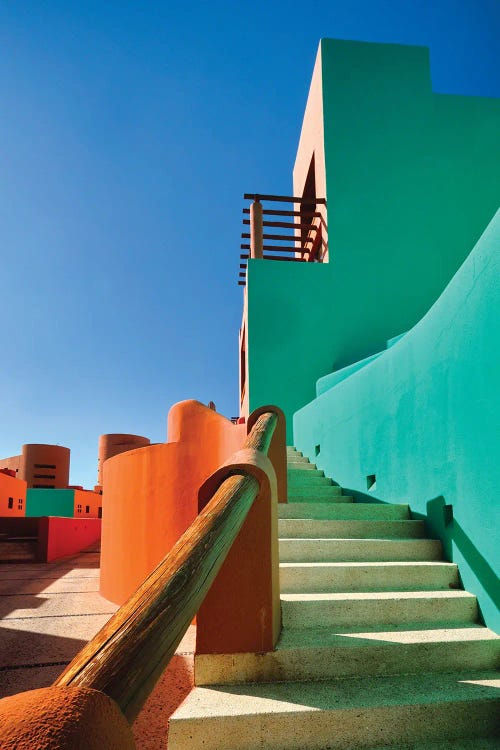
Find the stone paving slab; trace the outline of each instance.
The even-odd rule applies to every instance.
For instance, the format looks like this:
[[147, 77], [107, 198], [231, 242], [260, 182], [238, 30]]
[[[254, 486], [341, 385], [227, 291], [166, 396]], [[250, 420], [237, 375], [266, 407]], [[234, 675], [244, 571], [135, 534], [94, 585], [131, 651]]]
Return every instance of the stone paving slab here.
[[49, 594], [63, 593], [67, 594], [99, 591], [99, 577], [94, 575], [90, 576], [86, 576], [72, 577], [68, 575], [61, 578], [27, 579], [16, 579], [2, 582], [2, 590], [0, 593], [0, 601], [3, 601], [2, 597], [6, 597], [30, 594], [37, 595], [42, 592], [42, 595]]
[[[51, 685], [75, 655], [100, 629], [118, 607], [99, 595], [99, 556], [94, 553], [83, 554], [49, 564], [22, 563], [14, 564], [0, 564], [0, 634], [0, 698], [23, 691]], [[195, 639], [195, 626], [190, 626], [176, 653], [133, 726], [137, 750], [163, 750], [168, 747], [168, 718], [192, 689]]]
[[[115, 606], [94, 592], [78, 592], [66, 595], [42, 592], [35, 596], [30, 594], [20, 595], [13, 595], [9, 597], [0, 597], [0, 612], [4, 620], [88, 614], [106, 614], [110, 615], [117, 610]], [[2, 610], [8, 608], [9, 611], [3, 614]]]
[[20, 620], [16, 619], [4, 620], [0, 625], [0, 669], [7, 669], [11, 667], [29, 666], [33, 663], [69, 662], [80, 649], [105, 625], [109, 618], [108, 614], [102, 615], [87, 615]]
[[50, 686], [61, 673], [67, 664], [48, 665], [30, 668], [5, 670], [0, 670], [0, 698], [4, 697], [28, 690]]
[[58, 580], [64, 578], [69, 578], [92, 577], [99, 579], [100, 573], [98, 566], [87, 566], [83, 565], [77, 569], [74, 566], [57, 569], [52, 568], [47, 565], [43, 568], [33, 568], [25, 569], [15, 563], [9, 566], [0, 565], [0, 591], [3, 591], [7, 581]]
[[50, 685], [76, 654], [102, 627], [118, 607], [98, 594], [99, 576], [99, 554], [95, 552], [78, 554], [49, 564], [38, 563], [0, 564], [0, 697], [21, 691]]

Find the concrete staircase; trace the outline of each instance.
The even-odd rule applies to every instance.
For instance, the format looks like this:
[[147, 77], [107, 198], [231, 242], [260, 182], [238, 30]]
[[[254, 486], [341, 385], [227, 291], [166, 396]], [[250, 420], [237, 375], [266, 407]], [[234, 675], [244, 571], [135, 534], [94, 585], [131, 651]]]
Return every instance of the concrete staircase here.
[[476, 597], [462, 590], [456, 564], [443, 562], [440, 541], [425, 539], [423, 522], [411, 520], [408, 505], [357, 504], [294, 448], [288, 448], [289, 504], [279, 506], [280, 569], [283, 630], [275, 653], [196, 656], [196, 687], [170, 720], [169, 749], [260, 750], [385, 748], [444, 750], [499, 748], [497, 740], [500, 681], [494, 671], [500, 652], [498, 636], [480, 624]]

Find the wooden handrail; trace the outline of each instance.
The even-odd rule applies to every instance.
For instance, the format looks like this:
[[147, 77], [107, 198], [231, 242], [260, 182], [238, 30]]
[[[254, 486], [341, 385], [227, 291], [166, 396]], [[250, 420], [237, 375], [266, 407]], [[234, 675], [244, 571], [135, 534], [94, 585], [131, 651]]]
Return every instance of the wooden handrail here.
[[[294, 235], [281, 235], [269, 233], [262, 233], [262, 239], [265, 240], [290, 241], [295, 241]], [[251, 233], [247, 233], [243, 232], [240, 237], [243, 239], [251, 239]], [[313, 242], [313, 239], [308, 237], [302, 242]]]
[[[214, 580], [242, 526], [259, 492], [259, 482], [254, 476], [239, 469], [222, 483], [209, 502], [163, 560], [124, 605], [118, 610], [101, 630], [77, 655], [55, 682], [54, 686], [68, 686], [89, 687], [100, 691], [113, 698], [130, 723], [134, 720], [171, 658]], [[267, 453], [278, 418], [275, 413], [269, 412], [259, 416], [243, 447]]]
[[[305, 247], [297, 247], [297, 245], [263, 245], [262, 248], [264, 250], [270, 250], [271, 252], [284, 253], [298, 253], [301, 255], [305, 255], [309, 253], [309, 249]], [[250, 250], [249, 246], [243, 242], [240, 246], [240, 250]]]
[[[269, 209], [264, 209], [262, 213], [265, 217], [265, 215], [276, 216], [292, 216], [312, 218], [322, 218], [322, 214], [319, 212], [309, 212]], [[250, 209], [246, 208], [242, 209], [243, 214], [250, 214]]]
[[270, 195], [244, 193], [244, 199], [259, 201], [266, 200], [264, 201], [286, 202], [290, 203], [309, 204], [313, 203], [316, 204], [326, 205], [326, 199], [318, 198], [313, 199], [304, 197], [297, 197]]
[[[307, 230], [316, 229], [316, 225], [311, 224], [297, 223], [291, 222], [269, 221], [263, 221], [263, 227], [274, 227], [292, 229], [303, 229]], [[249, 225], [251, 224], [250, 220], [245, 220], [244, 218], [243, 223], [245, 225]], [[294, 237], [294, 235], [290, 235], [290, 239]]]

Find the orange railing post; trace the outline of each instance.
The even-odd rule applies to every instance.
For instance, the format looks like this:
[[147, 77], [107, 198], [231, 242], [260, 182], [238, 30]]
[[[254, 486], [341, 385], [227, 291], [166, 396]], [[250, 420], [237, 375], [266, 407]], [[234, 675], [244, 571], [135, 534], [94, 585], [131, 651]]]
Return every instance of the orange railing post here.
[[[281, 627], [281, 617], [279, 591], [279, 566], [277, 525], [278, 499], [286, 499], [286, 431], [284, 413], [275, 407], [266, 405], [252, 413], [247, 422], [249, 437], [243, 448], [228, 460], [228, 465], [218, 470], [200, 489], [200, 507], [204, 506], [206, 498], [210, 496], [214, 486], [228, 473], [240, 468], [259, 478], [260, 492], [197, 615], [196, 655], [201, 654], [272, 651], [275, 647]], [[278, 417], [271, 441], [263, 454], [261, 447], [251, 446], [248, 442], [260, 421], [271, 412]]]

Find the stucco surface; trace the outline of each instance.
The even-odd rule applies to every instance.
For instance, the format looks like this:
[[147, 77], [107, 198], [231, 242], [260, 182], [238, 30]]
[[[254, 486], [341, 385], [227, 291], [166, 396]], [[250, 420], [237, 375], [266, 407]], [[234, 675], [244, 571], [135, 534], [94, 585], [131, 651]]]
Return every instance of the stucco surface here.
[[[321, 41], [321, 86], [316, 70], [298, 152], [294, 180], [294, 194], [301, 195], [308, 164], [314, 153], [319, 191], [326, 175], [326, 189], [327, 209], [329, 264], [303, 264], [251, 259], [248, 264], [248, 363], [247, 384], [250, 411], [265, 403], [276, 403], [284, 410], [288, 421], [288, 442], [292, 442], [291, 415], [314, 397], [317, 379], [385, 348], [387, 340], [414, 326], [430, 308], [477, 241], [498, 207], [500, 100], [455, 96], [432, 92], [428, 48], [331, 40]], [[311, 125], [323, 113], [323, 128]]]
[[[500, 591], [498, 576], [500, 564], [497, 530], [499, 505], [497, 479], [500, 456], [500, 402], [498, 384], [500, 377], [500, 346], [498, 322], [500, 318], [500, 216], [499, 212], [431, 311], [397, 343], [370, 364], [327, 391], [295, 414], [294, 424], [295, 443], [307, 456], [316, 454], [315, 463], [359, 499], [387, 502], [408, 502], [415, 517], [425, 518], [430, 535], [442, 540], [446, 558], [458, 563], [465, 588], [478, 596], [484, 618], [490, 627], [499, 630], [498, 607]], [[376, 477], [375, 487], [369, 492], [367, 482]]]

